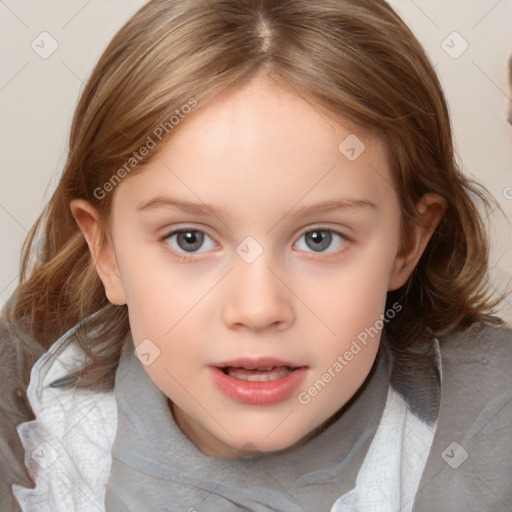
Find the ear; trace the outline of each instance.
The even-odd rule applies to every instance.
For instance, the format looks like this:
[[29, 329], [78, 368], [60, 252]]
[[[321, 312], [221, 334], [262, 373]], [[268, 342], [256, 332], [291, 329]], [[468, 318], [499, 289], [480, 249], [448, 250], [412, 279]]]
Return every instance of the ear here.
[[429, 193], [424, 195], [416, 206], [417, 210], [423, 219], [423, 224], [418, 223], [414, 226], [411, 239], [407, 249], [398, 253], [394, 261], [388, 288], [389, 291], [397, 289], [404, 285], [412, 273], [425, 249], [432, 235], [443, 216], [446, 209], [446, 202], [439, 194]]
[[114, 249], [111, 243], [102, 241], [100, 234], [100, 217], [97, 209], [86, 200], [79, 199], [75, 199], [70, 202], [70, 207], [73, 215], [88, 244], [98, 275], [103, 283], [108, 300], [113, 304], [120, 305], [126, 304], [126, 300], [121, 278]]

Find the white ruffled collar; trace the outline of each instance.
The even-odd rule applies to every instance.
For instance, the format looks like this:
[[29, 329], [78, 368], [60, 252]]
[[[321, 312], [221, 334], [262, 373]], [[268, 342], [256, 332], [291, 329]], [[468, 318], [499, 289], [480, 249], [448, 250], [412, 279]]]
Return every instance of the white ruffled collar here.
[[83, 351], [77, 343], [71, 343], [75, 327], [62, 336], [33, 366], [27, 395], [36, 419], [19, 425], [17, 430], [25, 450], [25, 463], [29, 473], [37, 485], [33, 490], [14, 484], [12, 490], [23, 512], [95, 512], [104, 511], [105, 491], [112, 461], [110, 452], [115, 436], [117, 421], [117, 410], [113, 391], [104, 393], [79, 389], [65, 390], [49, 387], [50, 383], [80, 366], [84, 359]]

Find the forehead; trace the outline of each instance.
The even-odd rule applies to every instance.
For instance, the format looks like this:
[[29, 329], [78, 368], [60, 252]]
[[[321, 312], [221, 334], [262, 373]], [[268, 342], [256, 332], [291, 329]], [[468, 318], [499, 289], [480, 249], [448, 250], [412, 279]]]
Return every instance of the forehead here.
[[168, 145], [175, 146], [184, 145], [193, 146], [200, 143], [202, 150], [217, 150], [227, 147], [233, 151], [232, 142], [236, 142], [238, 149], [247, 151], [265, 145], [268, 149], [263, 154], [258, 150], [258, 156], [276, 156], [280, 147], [291, 149], [295, 144], [297, 152], [317, 148], [317, 152], [337, 149], [336, 140], [342, 140], [351, 134], [357, 133], [369, 142], [370, 136], [361, 129], [351, 125], [347, 120], [340, 121], [316, 101], [297, 92], [290, 86], [283, 82], [275, 82], [271, 77], [258, 75], [247, 84], [229, 90], [204, 104], [199, 104], [190, 116], [186, 117], [176, 134], [171, 134]]
[[135, 173], [122, 183], [123, 195], [129, 196], [130, 203], [146, 201], [157, 192], [180, 192], [190, 199], [215, 203], [227, 207], [232, 202], [238, 206], [266, 208], [273, 204], [288, 207], [323, 199], [327, 193], [379, 202], [396, 199], [384, 146], [378, 139], [342, 120], [337, 120], [316, 103], [298, 94], [290, 88], [260, 77], [241, 87], [229, 91], [203, 105], [199, 104], [181, 123], [178, 130], [172, 133], [155, 159], [140, 172]]

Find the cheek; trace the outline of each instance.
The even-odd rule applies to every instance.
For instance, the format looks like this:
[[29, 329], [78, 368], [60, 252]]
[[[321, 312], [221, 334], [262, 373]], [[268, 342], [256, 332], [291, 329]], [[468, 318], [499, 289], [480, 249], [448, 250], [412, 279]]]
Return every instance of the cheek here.
[[383, 260], [384, 265], [376, 265], [368, 266], [364, 259], [360, 259], [357, 265], [352, 266], [349, 273], [340, 272], [336, 279], [326, 280], [326, 292], [321, 300], [317, 298], [315, 307], [332, 332], [327, 332], [323, 339], [322, 350], [315, 352], [314, 374], [298, 398], [300, 404], [313, 408], [316, 412], [313, 417], [320, 415], [329, 416], [346, 403], [360, 387], [366, 378], [374, 362], [379, 346], [384, 322], [382, 316], [385, 312], [385, 306], [387, 294], [387, 284], [386, 267], [390, 267], [387, 260]]
[[[165, 255], [153, 250], [146, 253], [144, 257], [126, 258], [123, 262], [123, 272], [127, 286], [126, 293], [131, 331], [135, 346], [145, 342], [158, 356], [153, 362], [144, 368], [152, 380], [164, 393], [175, 398], [181, 396], [183, 392], [182, 383], [187, 383], [187, 389], [194, 386], [198, 368], [204, 361], [210, 344], [211, 333], [208, 329], [210, 313], [209, 306], [215, 295], [213, 288], [219, 276], [210, 274], [202, 275], [196, 271], [192, 272], [184, 265], [170, 264]], [[139, 261], [144, 261], [144, 265], [137, 265]]]
[[156, 385], [169, 396], [181, 395], [182, 389], [180, 382], [192, 383], [190, 376], [196, 374], [198, 365], [204, 358], [208, 337], [201, 334], [201, 319], [198, 315], [205, 314], [200, 299], [211, 286], [205, 287], [199, 278], [190, 282], [180, 274], [179, 268], [171, 275], [162, 275], [163, 271], [156, 266], [149, 265], [146, 270], [135, 276], [131, 273], [129, 291], [127, 295], [130, 327], [135, 345], [151, 342], [150, 347], [159, 356], [149, 365], [145, 366], [146, 371]]
[[165, 339], [170, 332], [193, 310], [195, 306], [208, 290], [209, 283], [190, 272], [186, 270], [186, 265], [181, 265], [171, 262], [170, 258], [163, 249], [148, 244], [140, 243], [141, 248], [137, 248], [137, 244], [125, 244], [118, 260], [130, 316], [130, 322], [135, 343], [145, 338]]
[[306, 280], [297, 276], [296, 283], [304, 282], [304, 286], [299, 291], [305, 302], [312, 305], [320, 318], [324, 319], [330, 330], [336, 332], [335, 336], [344, 340], [351, 339], [357, 335], [366, 328], [372, 327], [384, 312], [387, 295], [389, 278], [394, 259], [394, 252], [391, 245], [387, 248], [375, 243], [375, 246], [366, 248], [354, 254], [349, 260], [341, 262], [339, 266], [326, 273], [310, 274]]

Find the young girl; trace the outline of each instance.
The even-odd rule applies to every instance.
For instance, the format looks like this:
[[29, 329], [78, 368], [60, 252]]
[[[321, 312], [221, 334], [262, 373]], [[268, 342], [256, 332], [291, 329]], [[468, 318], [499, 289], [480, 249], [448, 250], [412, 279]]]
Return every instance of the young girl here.
[[[511, 510], [511, 333], [492, 313], [494, 305], [486, 286], [488, 250], [484, 224], [475, 201], [490, 206], [485, 191], [462, 175], [455, 161], [447, 108], [436, 74], [414, 36], [384, 0], [152, 0], [133, 16], [108, 46], [84, 89], [73, 120], [68, 158], [58, 188], [27, 239], [20, 285], [4, 309], [0, 333], [4, 390], [2, 405], [1, 510], [44, 511], [354, 511]], [[31, 247], [41, 235], [45, 239], [36, 263], [30, 264]]]

